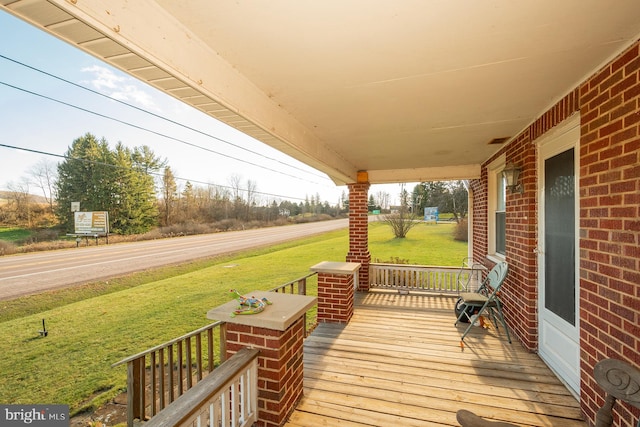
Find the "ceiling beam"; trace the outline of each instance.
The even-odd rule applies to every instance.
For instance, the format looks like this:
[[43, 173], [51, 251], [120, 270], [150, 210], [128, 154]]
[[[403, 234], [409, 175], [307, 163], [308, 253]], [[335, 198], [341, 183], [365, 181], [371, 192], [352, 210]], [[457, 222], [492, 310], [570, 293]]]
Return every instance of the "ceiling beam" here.
[[439, 167], [418, 168], [408, 169], [400, 169], [378, 170], [368, 171], [369, 181], [373, 184], [395, 183], [402, 182], [417, 182], [440, 181], [475, 179], [480, 178], [481, 170], [481, 165], [477, 164], [466, 165]]

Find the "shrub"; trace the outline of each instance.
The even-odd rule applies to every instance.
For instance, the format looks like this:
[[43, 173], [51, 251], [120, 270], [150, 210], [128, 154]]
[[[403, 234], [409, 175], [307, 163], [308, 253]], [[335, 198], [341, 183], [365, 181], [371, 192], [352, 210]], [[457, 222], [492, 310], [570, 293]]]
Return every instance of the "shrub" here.
[[466, 218], [462, 218], [457, 224], [454, 230], [453, 234], [454, 240], [459, 241], [467, 242], [468, 240], [468, 222]]
[[59, 238], [59, 232], [53, 229], [43, 229], [32, 232], [29, 237], [18, 242], [21, 245], [34, 244], [34, 243], [54, 241]]
[[390, 264], [399, 264], [406, 265], [410, 264], [409, 260], [398, 257], [391, 256], [389, 260], [382, 260], [378, 258], [375, 259], [375, 263]]
[[0, 256], [13, 254], [17, 252], [16, 245], [10, 242], [0, 240]]

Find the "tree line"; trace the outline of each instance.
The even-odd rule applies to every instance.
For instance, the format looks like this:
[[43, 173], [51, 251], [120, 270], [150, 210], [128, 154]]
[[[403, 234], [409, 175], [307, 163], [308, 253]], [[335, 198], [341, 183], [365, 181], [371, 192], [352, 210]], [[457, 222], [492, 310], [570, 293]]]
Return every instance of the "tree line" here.
[[[109, 211], [110, 231], [119, 234], [133, 234], [144, 233], [157, 226], [170, 226], [187, 223], [212, 223], [226, 221], [250, 222], [255, 221], [268, 223], [305, 214], [339, 216], [347, 211], [339, 202], [333, 206], [316, 195], [299, 202], [261, 197], [256, 182], [250, 179], [243, 182], [242, 177], [237, 174], [229, 178], [229, 185], [195, 185], [187, 180], [181, 187], [167, 161], [159, 157], [147, 146], [129, 148], [120, 143], [111, 148], [106, 140], [88, 133], [73, 141], [64, 156], [64, 160], [55, 165], [50, 162], [40, 162], [31, 170], [29, 179], [9, 186], [10, 202], [0, 206], [0, 224], [21, 226], [31, 228], [55, 225], [70, 233], [73, 229], [72, 202], [79, 202], [81, 211]], [[34, 185], [42, 191], [44, 203], [34, 202], [30, 189]]]
[[[64, 160], [58, 163], [41, 161], [31, 169], [29, 179], [9, 186], [8, 203], [0, 204], [0, 224], [30, 228], [58, 226], [65, 232], [73, 232], [72, 202], [79, 202], [81, 211], [108, 211], [111, 232], [121, 234], [142, 234], [157, 226], [170, 227], [179, 224], [208, 224], [226, 222], [225, 229], [234, 228], [233, 222], [248, 223], [252, 222], [271, 223], [307, 214], [335, 217], [348, 214], [348, 196], [345, 192], [333, 206], [316, 195], [299, 202], [261, 197], [257, 182], [234, 175], [230, 177], [228, 185], [195, 185], [187, 180], [181, 187], [167, 161], [159, 157], [147, 146], [129, 148], [120, 143], [111, 148], [106, 140], [88, 133], [73, 141], [64, 156]], [[420, 217], [425, 207], [438, 207], [440, 213], [452, 213], [456, 222], [467, 215], [467, 192], [462, 181], [447, 182], [423, 182], [415, 186], [410, 194], [401, 186], [400, 196], [402, 212], [410, 212], [412, 218]], [[379, 191], [369, 196], [369, 211], [388, 213], [392, 210], [389, 193]], [[42, 200], [38, 202], [33, 200], [31, 185], [42, 191]]]

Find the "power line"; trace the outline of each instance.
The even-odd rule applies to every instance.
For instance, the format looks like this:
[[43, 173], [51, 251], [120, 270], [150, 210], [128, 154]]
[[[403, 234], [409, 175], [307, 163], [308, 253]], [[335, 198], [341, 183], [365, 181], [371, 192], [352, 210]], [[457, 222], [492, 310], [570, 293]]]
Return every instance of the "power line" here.
[[0, 84], [11, 88], [17, 90], [39, 97], [91, 114], [129, 126], [150, 133], [188, 145], [225, 157], [238, 161], [279, 174], [303, 181], [321, 185], [320, 183], [303, 179], [297, 176], [280, 171], [261, 165], [241, 159], [185, 141], [179, 138], [168, 135], [119, 119], [81, 107], [35, 92], [4, 82], [0, 81]]
[[[110, 167], [116, 169], [126, 169], [123, 167], [108, 163], [88, 159], [78, 158], [32, 149], [0, 143], [0, 147], [3, 147], [43, 155], [55, 157], [71, 161], [80, 161], [86, 163]], [[174, 179], [205, 185], [234, 190], [235, 188], [226, 185], [214, 184], [202, 181], [174, 176]], [[251, 191], [252, 193], [257, 194], [285, 199], [291, 199], [295, 200], [306, 201], [306, 198], [280, 195], [252, 190]], [[158, 177], [163, 178], [163, 173], [147, 171], [147, 174]], [[239, 191], [248, 192], [251, 190], [248, 189], [238, 188]]]
[[[216, 140], [247, 152], [260, 156], [264, 158], [281, 164], [288, 167], [322, 178], [326, 178], [325, 176], [306, 170], [254, 151], [216, 136], [155, 113], [113, 97], [107, 95], [82, 85], [76, 83], [19, 61], [0, 54], [1, 58], [50, 77], [108, 99], [163, 120], [192, 131]], [[204, 148], [191, 144], [196, 147], [204, 149]], [[211, 151], [206, 149], [204, 150]]]

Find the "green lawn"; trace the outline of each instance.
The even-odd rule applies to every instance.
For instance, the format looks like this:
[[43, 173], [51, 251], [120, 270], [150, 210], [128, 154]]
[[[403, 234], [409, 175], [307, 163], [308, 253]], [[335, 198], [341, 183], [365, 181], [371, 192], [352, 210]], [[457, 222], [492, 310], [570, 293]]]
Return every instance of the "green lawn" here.
[[20, 228], [8, 227], [0, 227], [0, 240], [3, 241], [14, 242], [25, 239], [29, 237], [31, 233], [29, 230]]
[[[92, 404], [99, 404], [123, 390], [126, 379], [126, 367], [111, 368], [111, 363], [210, 323], [205, 316], [206, 310], [230, 300], [229, 288], [237, 288], [241, 293], [259, 289], [267, 290], [307, 274], [310, 266], [322, 261], [343, 261], [348, 250], [348, 234], [345, 229], [323, 235], [229, 257], [223, 257], [131, 276], [117, 280], [0, 303], [0, 368], [3, 378], [0, 384], [0, 402], [18, 404], [57, 403], [70, 405], [72, 413]], [[375, 222], [371, 225], [370, 238], [372, 258], [400, 257], [414, 263], [434, 265], [459, 265], [466, 252], [466, 244], [452, 241], [453, 225], [420, 225], [409, 232], [408, 239], [394, 240], [387, 226]], [[42, 318], [46, 319], [49, 336], [41, 339], [38, 334]]]
[[467, 256], [467, 243], [452, 240], [452, 236], [456, 223], [422, 223], [416, 226], [409, 231], [406, 238], [396, 240], [390, 227], [381, 222], [374, 222], [370, 224], [369, 239], [369, 247], [373, 263], [377, 259], [383, 262], [393, 258], [399, 258], [407, 260], [409, 264], [415, 264], [439, 266], [460, 266], [463, 258]]

